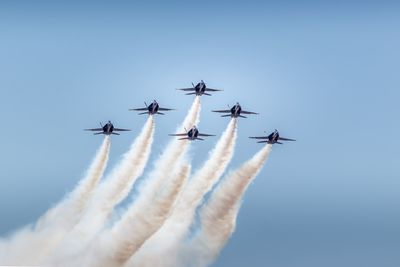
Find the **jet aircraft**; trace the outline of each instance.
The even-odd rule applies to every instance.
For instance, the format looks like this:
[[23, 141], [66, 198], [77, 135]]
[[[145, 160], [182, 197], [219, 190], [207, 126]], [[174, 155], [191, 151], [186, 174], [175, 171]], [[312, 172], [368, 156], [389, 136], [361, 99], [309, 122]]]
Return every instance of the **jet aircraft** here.
[[98, 132], [93, 134], [96, 135], [101, 134], [108, 135], [112, 135], [110, 134], [116, 135], [120, 135], [120, 134], [113, 131], [132, 131], [128, 129], [114, 128], [113, 123], [112, 125], [111, 121], [107, 121], [109, 122], [104, 125], [104, 126], [100, 123], [101, 128], [84, 129], [86, 130], [84, 131], [94, 131]]
[[205, 95], [211, 96], [210, 92], [223, 91], [219, 89], [215, 89], [209, 88], [207, 87], [203, 80], [200, 81], [200, 82], [195, 85], [192, 82], [192, 87], [190, 88], [184, 88], [178, 89], [176, 90], [189, 91], [194, 91], [190, 93], [186, 93], [186, 95], [195, 95], [200, 96], [204, 94]]
[[236, 103], [232, 108], [225, 110], [213, 110], [213, 112], [222, 113], [231, 113], [229, 114], [223, 115], [220, 117], [230, 117], [228, 116], [235, 118], [239, 117], [246, 118], [248, 117], [241, 115], [242, 114], [258, 114], [258, 113], [247, 111], [242, 110], [242, 109], [239, 103]]
[[169, 111], [174, 109], [162, 108], [160, 107], [156, 100], [155, 100], [149, 105], [147, 105], [145, 101], [145, 108], [141, 108], [129, 109], [131, 111], [146, 111], [138, 114], [139, 115], [147, 114], [152, 115], [157, 114], [161, 115], [165, 115], [165, 114], [158, 111]]
[[277, 143], [278, 144], [282, 144], [282, 143], [278, 141], [297, 141], [293, 139], [284, 138], [279, 136], [279, 132], [275, 129], [276, 130], [269, 135], [267, 136], [252, 137], [248, 137], [254, 139], [266, 139], [264, 140], [256, 142], [258, 143], [264, 143], [273, 144]]
[[171, 136], [187, 136], [185, 137], [180, 138], [177, 140], [188, 140], [192, 141], [197, 140], [204, 140], [203, 138], [199, 138], [199, 136], [203, 137], [214, 136], [216, 135], [204, 134], [199, 133], [199, 132], [196, 126], [193, 126], [188, 132], [185, 128], [185, 131], [188, 133], [174, 134], [168, 134]]

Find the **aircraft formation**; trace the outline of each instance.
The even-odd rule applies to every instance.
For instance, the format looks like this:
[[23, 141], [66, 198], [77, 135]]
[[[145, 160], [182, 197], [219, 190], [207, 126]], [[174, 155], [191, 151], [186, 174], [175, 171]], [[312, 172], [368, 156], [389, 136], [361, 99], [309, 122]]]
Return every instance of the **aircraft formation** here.
[[[176, 89], [190, 93], [185, 94], [187, 95], [193, 95], [200, 96], [204, 95], [211, 96], [210, 92], [223, 91], [220, 89], [216, 89], [208, 88], [203, 80], [195, 85], [192, 82], [192, 87]], [[139, 111], [138, 115], [148, 114], [149, 115], [164, 115], [166, 114], [159, 111], [171, 111], [175, 109], [159, 107], [158, 101], [154, 100], [149, 106], [145, 101], [145, 107], [129, 109], [131, 111]], [[212, 112], [221, 113], [225, 113], [220, 117], [244, 118], [248, 118], [241, 114], [252, 115], [259, 114], [251, 111], [246, 111], [242, 109], [241, 105], [237, 102], [232, 108], [224, 110], [212, 110]], [[252, 136], [248, 138], [260, 140], [256, 143], [280, 144], [284, 144], [280, 141], [296, 141], [293, 139], [285, 138], [280, 136], [278, 130], [275, 129], [272, 133], [266, 136]], [[197, 140], [205, 140], [200, 137], [208, 137], [216, 135], [200, 133], [196, 126], [193, 126], [188, 132], [185, 128], [185, 133], [168, 134], [171, 136], [175, 136], [179, 137], [178, 140], [188, 140], [192, 141]], [[115, 128], [111, 121], [108, 121], [104, 126], [100, 123], [101, 128], [83, 129], [87, 131], [95, 131], [94, 135], [104, 134], [105, 135], [119, 135], [118, 131], [130, 131], [129, 129]]]

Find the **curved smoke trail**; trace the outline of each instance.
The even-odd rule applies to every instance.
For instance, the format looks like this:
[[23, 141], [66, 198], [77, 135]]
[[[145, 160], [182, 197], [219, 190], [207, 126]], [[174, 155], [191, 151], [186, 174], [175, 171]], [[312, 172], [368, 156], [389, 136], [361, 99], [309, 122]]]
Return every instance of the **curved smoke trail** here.
[[95, 192], [81, 220], [66, 237], [57, 248], [52, 256], [45, 262], [53, 264], [57, 262], [61, 262], [65, 259], [80, 252], [95, 236], [105, 225], [115, 206], [123, 200], [127, 196], [136, 180], [143, 172], [150, 154], [151, 145], [153, 141], [154, 127], [154, 121], [153, 116], [149, 116], [140, 134], [135, 140], [128, 151], [123, 157], [122, 161], [114, 169], [107, 179], [99, 185], [99, 187]]
[[[190, 172], [190, 166], [184, 163], [181, 168], [174, 175], [174, 179], [167, 181], [162, 187], [158, 189], [158, 195], [153, 199], [145, 197], [140, 198], [137, 202], [109, 232], [104, 232], [99, 239], [92, 243], [92, 248], [89, 253], [89, 261], [85, 262], [82, 266], [93, 267], [97, 267], [122, 266], [164, 222], [169, 214], [175, 202], [177, 196], [188, 177]], [[93, 258], [97, 259], [94, 262]]]
[[240, 208], [240, 202], [247, 188], [259, 172], [267, 159], [271, 151], [272, 145], [268, 144], [254, 156], [246, 162], [238, 169], [227, 176], [213, 193], [208, 203], [202, 209], [200, 214], [201, 226], [201, 231], [192, 241], [189, 247], [189, 253], [185, 248], [185, 253], [182, 253], [183, 261], [179, 266], [194, 266], [199, 267], [207, 266], [214, 261], [225, 244], [234, 231], [236, 223], [236, 219]]
[[[142, 245], [150, 236], [158, 230], [167, 218], [179, 192], [186, 179], [182, 172], [185, 170], [189, 171], [182, 159], [188, 148], [190, 141], [186, 140], [177, 140], [175, 137], [168, 145], [164, 152], [157, 161], [154, 169], [149, 176], [141, 190], [141, 194], [139, 198], [128, 210], [121, 220], [112, 229], [111, 235], [115, 237], [119, 236], [114, 243], [117, 246], [126, 248], [123, 252], [117, 253], [111, 258], [121, 263], [127, 261]], [[199, 97], [197, 95], [189, 111], [182, 124], [176, 131], [180, 131], [184, 128], [198, 124], [199, 120], [201, 106]], [[133, 236], [125, 234], [128, 228]], [[155, 219], [153, 221], [148, 219]]]
[[[182, 131], [186, 128], [184, 127], [188, 128], [198, 124], [199, 123], [200, 115], [201, 104], [200, 100], [200, 96], [196, 96], [188, 113], [180, 127], [178, 127], [177, 131]], [[179, 140], [173, 139], [175, 140], [174, 144], [177, 145], [181, 144], [182, 143], [177, 141]]]
[[[137, 266], [141, 267], [154, 266], [166, 267], [187, 266], [204, 267], [213, 262], [234, 231], [241, 200], [248, 186], [261, 169], [271, 150], [271, 145], [267, 145], [239, 168], [227, 175], [212, 194], [209, 201], [200, 209], [200, 231], [190, 240], [185, 239], [193, 222], [196, 209], [201, 203], [205, 195], [219, 180], [233, 156], [237, 133], [237, 120], [232, 119], [205, 163], [195, 174], [188, 184], [186, 182], [190, 172], [190, 166], [186, 161], [184, 156], [191, 142], [173, 139], [156, 162], [153, 170], [140, 188], [140, 194], [119, 220], [111, 227], [104, 227], [110, 222], [109, 218], [115, 207], [119, 203], [127, 196], [136, 180], [143, 172], [149, 157], [154, 131], [153, 116], [149, 116], [141, 132], [121, 161], [105, 181], [96, 188], [107, 162], [110, 145], [109, 137], [106, 137], [86, 176], [69, 195], [66, 199], [43, 215], [33, 228], [26, 227], [7, 240], [0, 240], [0, 264], [14, 264], [59, 266], [108, 267]], [[200, 98], [196, 97], [188, 113], [178, 131], [191, 127], [199, 122]]]
[[[105, 194], [99, 190], [101, 193], [94, 195], [106, 199], [102, 202], [109, 205], [102, 205], [96, 204], [100, 199], [94, 202], [97, 209], [93, 209], [85, 214], [87, 219], [87, 220], [79, 223], [76, 228], [74, 233], [71, 234], [66, 242], [60, 248], [59, 253], [50, 260], [50, 263], [59, 263], [68, 262], [68, 258], [74, 257], [87, 246], [91, 246], [89, 242], [101, 228], [106, 221], [114, 206], [110, 202], [107, 197], [108, 196], [112, 198], [113, 194]], [[181, 141], [174, 139], [167, 147], [165, 151], [156, 163], [155, 168], [147, 181], [146, 186], [148, 188], [159, 188], [160, 182], [161, 182], [174, 174], [175, 166], [178, 168], [177, 164], [179, 164], [181, 157], [187, 149], [189, 142], [187, 141]], [[200, 111], [200, 98], [196, 97], [183, 123], [180, 128], [190, 127], [198, 123]], [[121, 182], [119, 188], [123, 189], [126, 188]], [[151, 198], [151, 194], [142, 194], [141, 195]], [[144, 156], [137, 156], [132, 159], [142, 158]], [[92, 224], [93, 218], [96, 220], [95, 225]], [[104, 209], [107, 211], [107, 216], [103, 216], [105, 215]], [[124, 190], [127, 194], [130, 191]], [[100, 216], [100, 220], [95, 218]], [[69, 252], [66, 248], [71, 248]], [[104, 187], [105, 191], [108, 187]], [[145, 150], [143, 148], [139, 151]], [[180, 131], [183, 129], [177, 129]]]
[[28, 227], [18, 232], [3, 244], [1, 251], [3, 253], [0, 257], [0, 265], [11, 264], [15, 265], [28, 264], [36, 264], [42, 260], [47, 254], [50, 248], [56, 245], [65, 235], [79, 220], [86, 205], [103, 174], [108, 161], [110, 146], [110, 138], [106, 136], [85, 176], [71, 193], [67, 197], [67, 198], [52, 208], [41, 217], [33, 228]]
[[48, 227], [48, 224], [58, 220], [60, 224], [66, 225], [66, 228], [71, 228], [78, 222], [92, 194], [104, 172], [109, 155], [110, 145], [110, 136], [105, 136], [102, 144], [92, 164], [87, 172], [86, 178], [81, 180], [76, 188], [68, 197], [65, 202], [60, 204], [53, 208], [38, 221], [37, 228], [42, 229]]
[[228, 165], [233, 155], [237, 134], [237, 120], [233, 118], [220, 138], [215, 148], [210, 154], [209, 158], [199, 170], [194, 175], [184, 189], [177, 202], [177, 204], [172, 213], [165, 223], [143, 246], [132, 258], [129, 263], [129, 266], [174, 266], [177, 257], [176, 253], [182, 240], [189, 229], [193, 221], [196, 208], [201, 202], [204, 196], [220, 178]]

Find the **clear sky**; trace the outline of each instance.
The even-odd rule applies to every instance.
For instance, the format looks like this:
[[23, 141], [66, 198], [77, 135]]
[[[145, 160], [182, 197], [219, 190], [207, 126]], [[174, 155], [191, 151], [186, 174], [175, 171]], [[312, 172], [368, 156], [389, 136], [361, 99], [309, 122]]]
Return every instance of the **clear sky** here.
[[[132, 3], [121, 1], [0, 1], [0, 112], [3, 126], [0, 141], [0, 233], [4, 234], [33, 221], [72, 189], [82, 176], [102, 139], [81, 130], [88, 127], [97, 127], [99, 121], [112, 120], [117, 127], [132, 128], [132, 132], [113, 138], [109, 169], [114, 165], [143, 125], [145, 119], [127, 110], [156, 98], [163, 106], [179, 109], [157, 119], [153, 159], [160, 153], [191, 104], [192, 98], [174, 90], [203, 79], [212, 87], [225, 89], [209, 97], [203, 97], [200, 130], [209, 133], [221, 134], [228, 121], [209, 111], [239, 101], [244, 109], [260, 112], [258, 116], [239, 121], [239, 135], [236, 152], [230, 169], [237, 167], [262, 147], [246, 137], [278, 129], [284, 137], [297, 138], [297, 142], [274, 147], [268, 162], [246, 194], [239, 217], [236, 231], [214, 266], [335, 267], [339, 266], [392, 267], [400, 265], [400, 153], [400, 104], [400, 4], [388, 1], [201, 1], [143, 1]], [[194, 167], [200, 166], [217, 139], [210, 138], [206, 141], [194, 143], [191, 150]]]

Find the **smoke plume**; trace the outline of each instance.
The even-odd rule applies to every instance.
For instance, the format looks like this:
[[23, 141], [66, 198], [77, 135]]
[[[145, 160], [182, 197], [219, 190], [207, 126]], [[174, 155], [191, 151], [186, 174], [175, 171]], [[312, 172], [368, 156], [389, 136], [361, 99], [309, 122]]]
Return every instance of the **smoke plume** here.
[[[162, 266], [168, 266], [168, 262], [172, 266], [174, 265], [177, 249], [193, 221], [196, 208], [201, 202], [204, 196], [220, 178], [228, 165], [233, 155], [237, 132], [237, 120], [232, 118], [223, 134], [221, 136], [216, 145], [214, 150], [210, 154], [208, 159], [203, 165], [195, 174], [185, 188], [180, 196], [174, 211], [165, 223], [154, 236], [152, 236], [131, 260], [129, 266]], [[159, 257], [154, 257], [154, 255], [159, 255]]]
[[[204, 267], [210, 265], [216, 258], [234, 231], [241, 201], [246, 190], [259, 172], [270, 154], [272, 145], [268, 144], [244, 164], [221, 179], [233, 156], [237, 137], [237, 118], [232, 118], [203, 165], [189, 178], [191, 166], [186, 155], [192, 141], [172, 138], [155, 162], [152, 170], [147, 174], [139, 185], [135, 182], [142, 175], [149, 158], [154, 134], [154, 116], [150, 115], [129, 149], [107, 178], [99, 184], [107, 163], [110, 147], [110, 137], [106, 136], [85, 176], [71, 193], [62, 201], [44, 214], [35, 225], [26, 227], [6, 239], [0, 239], [0, 265], [42, 265], [58, 267], [74, 266], [79, 267]], [[179, 133], [198, 124], [201, 106], [200, 97], [196, 96], [184, 120], [177, 130]], [[138, 195], [126, 208], [123, 212], [115, 212], [116, 206], [126, 198], [134, 185]], [[190, 231], [193, 226], [200, 226], [195, 232]], [[212, 190], [207, 203], [204, 197]], [[212, 191], [213, 187], [219, 182], [218, 186]], [[195, 217], [198, 209], [199, 217]], [[195, 224], [197, 218], [200, 224]]]
[[95, 192], [81, 220], [72, 230], [61, 243], [51, 257], [45, 262], [53, 264], [63, 261], [67, 258], [71, 257], [83, 250], [86, 246], [104, 226], [109, 218], [115, 206], [121, 202], [128, 194], [137, 178], [142, 174], [148, 160], [153, 139], [154, 129], [154, 121], [153, 116], [149, 116], [141, 132], [132, 144], [129, 150], [123, 157], [120, 163], [114, 169], [106, 180], [100, 184], [98, 188]]
[[[141, 193], [139, 197], [129, 208], [120, 220], [112, 227], [111, 231], [105, 231], [100, 238], [102, 244], [108, 244], [103, 249], [104, 253], [95, 253], [104, 256], [99, 260], [93, 266], [118, 266], [124, 264], [142, 245], [151, 235], [159, 229], [166, 219], [169, 214], [178, 194], [185, 183], [190, 171], [189, 167], [182, 159], [188, 148], [190, 141], [186, 140], [178, 140], [174, 137], [156, 163], [153, 171], [149, 176], [140, 191]], [[200, 98], [196, 97], [187, 115], [178, 131], [183, 128], [191, 127], [199, 122], [200, 106]], [[94, 241], [94, 247], [100, 242]]]
[[[189, 175], [190, 169], [190, 165], [182, 165], [171, 181], [169, 181], [158, 190], [158, 194], [154, 199], [146, 198], [140, 198], [137, 204], [135, 204], [111, 230], [103, 233], [97, 242], [93, 242], [89, 254], [89, 259], [83, 266], [103, 267], [114, 266], [122, 266], [163, 223], [169, 214], [177, 196], [182, 186], [186, 181]], [[104, 244], [101, 246], [98, 244]]]
[[201, 225], [201, 229], [197, 236], [192, 240], [190, 245], [185, 248], [182, 247], [183, 251], [181, 255], [183, 259], [183, 263], [179, 263], [179, 266], [192, 266], [201, 267], [210, 265], [214, 261], [225, 244], [234, 231], [236, 223], [236, 219], [240, 208], [240, 202], [247, 188], [259, 172], [267, 159], [271, 151], [272, 145], [268, 144], [255, 155], [238, 169], [229, 174], [214, 191], [208, 203], [202, 209], [200, 215]]
[[56, 245], [74, 226], [79, 220], [92, 194], [104, 172], [108, 159], [110, 147], [110, 139], [106, 135], [93, 161], [86, 174], [73, 191], [62, 201], [43, 215], [34, 226], [28, 226], [12, 235], [8, 240], [2, 240], [0, 250], [0, 264], [3, 265], [11, 264], [16, 265], [27, 265], [38, 264], [49, 252], [50, 248]]

